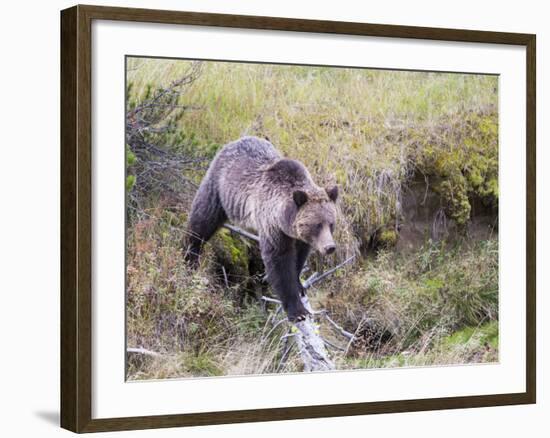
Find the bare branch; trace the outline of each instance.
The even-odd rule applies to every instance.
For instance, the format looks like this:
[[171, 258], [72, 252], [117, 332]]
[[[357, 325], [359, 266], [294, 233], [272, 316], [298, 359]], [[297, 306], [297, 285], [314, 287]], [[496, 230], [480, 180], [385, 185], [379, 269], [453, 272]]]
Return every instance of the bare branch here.
[[202, 62], [193, 62], [187, 72], [178, 79], [172, 82], [170, 85], [163, 89], [158, 90], [153, 97], [136, 106], [129, 114], [130, 118], [141, 112], [158, 104], [164, 98], [169, 95], [177, 97], [182, 93], [182, 88], [185, 86], [190, 84], [195, 81], [200, 74], [202, 66]]
[[316, 283], [322, 280], [331, 275], [338, 270], [355, 259], [357, 255], [353, 255], [347, 259], [343, 262], [332, 268], [320, 275], [316, 275], [314, 274], [304, 283], [303, 288], [308, 289]]
[[327, 311], [324, 309], [320, 311], [315, 312], [318, 314], [322, 314], [325, 318], [331, 325], [334, 328], [343, 336], [352, 341], [355, 337], [353, 334], [345, 330], [340, 326], [329, 316]]
[[142, 348], [127, 348], [127, 353], [138, 354], [140, 354], [153, 357], [161, 357], [163, 356], [159, 353]]
[[235, 233], [254, 241], [259, 242], [259, 237], [251, 233], [236, 226], [226, 223], [222, 226], [224, 227]]
[[280, 305], [282, 304], [280, 300], [271, 298], [269, 297], [263, 296], [262, 295], [261, 300], [268, 302], [275, 303]]
[[321, 338], [325, 344], [334, 349], [342, 352], [346, 351], [346, 349], [337, 345], [333, 343], [332, 343], [325, 338], [323, 337], [321, 337]]
[[228, 288], [229, 290], [229, 286], [228, 277], [224, 266], [223, 265], [221, 266], [224, 278], [224, 281], [227, 289]]

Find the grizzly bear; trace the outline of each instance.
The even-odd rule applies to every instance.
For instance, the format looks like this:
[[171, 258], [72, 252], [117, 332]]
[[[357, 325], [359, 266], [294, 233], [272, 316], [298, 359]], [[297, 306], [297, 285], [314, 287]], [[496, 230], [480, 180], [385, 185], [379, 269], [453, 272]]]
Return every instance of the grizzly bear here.
[[256, 137], [245, 137], [224, 146], [214, 157], [193, 201], [188, 223], [187, 260], [196, 265], [203, 244], [228, 220], [245, 228], [255, 230], [259, 236], [261, 256], [265, 266], [269, 284], [279, 297], [290, 321], [304, 320], [308, 313], [300, 298], [304, 291], [299, 278], [311, 248], [323, 255], [330, 254], [336, 250], [333, 235], [336, 219], [335, 203], [338, 196], [337, 185], [325, 190], [315, 184], [305, 166], [298, 161], [282, 157], [270, 142]]

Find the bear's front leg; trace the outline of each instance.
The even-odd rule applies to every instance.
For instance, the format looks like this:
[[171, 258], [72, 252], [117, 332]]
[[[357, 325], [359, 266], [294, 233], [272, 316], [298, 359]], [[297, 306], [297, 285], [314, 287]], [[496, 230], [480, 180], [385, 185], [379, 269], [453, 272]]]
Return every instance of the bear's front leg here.
[[297, 240], [295, 241], [297, 256], [296, 255], [297, 265], [297, 269], [298, 277], [300, 276], [305, 265], [307, 259], [310, 252], [310, 247], [307, 243]]
[[293, 239], [281, 233], [279, 235], [268, 238], [260, 236], [260, 246], [262, 258], [266, 269], [267, 277], [268, 281], [281, 300], [288, 317], [289, 321], [294, 322], [300, 321], [305, 319], [308, 313], [301, 300], [301, 286], [297, 279], [298, 275], [297, 268], [297, 255]]

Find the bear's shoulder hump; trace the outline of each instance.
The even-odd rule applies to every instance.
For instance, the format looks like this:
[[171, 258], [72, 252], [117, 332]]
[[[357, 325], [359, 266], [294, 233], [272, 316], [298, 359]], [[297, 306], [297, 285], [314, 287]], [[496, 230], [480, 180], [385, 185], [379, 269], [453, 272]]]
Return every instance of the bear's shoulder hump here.
[[306, 177], [307, 173], [303, 164], [296, 160], [288, 159], [284, 158], [277, 161], [272, 165], [268, 169], [271, 173], [280, 175], [284, 175], [288, 177], [301, 178]]

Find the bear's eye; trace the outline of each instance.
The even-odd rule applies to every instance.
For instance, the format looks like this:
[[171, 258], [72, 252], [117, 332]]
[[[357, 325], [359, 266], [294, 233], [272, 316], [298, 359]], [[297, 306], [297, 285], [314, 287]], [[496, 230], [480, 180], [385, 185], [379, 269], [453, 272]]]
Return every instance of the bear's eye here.
[[334, 223], [330, 223], [330, 230], [332, 234], [334, 232], [334, 228], [335, 224]]
[[320, 231], [321, 230], [323, 225], [322, 223], [317, 223], [315, 227], [317, 231]]

